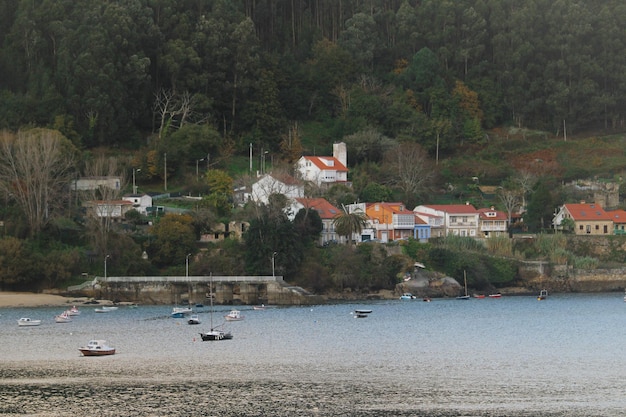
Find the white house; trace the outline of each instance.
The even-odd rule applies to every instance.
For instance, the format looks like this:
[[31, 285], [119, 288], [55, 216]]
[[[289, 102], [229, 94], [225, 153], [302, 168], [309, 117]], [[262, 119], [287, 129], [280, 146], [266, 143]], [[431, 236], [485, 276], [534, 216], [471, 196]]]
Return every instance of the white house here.
[[269, 202], [269, 196], [273, 194], [281, 194], [285, 196], [289, 199], [304, 197], [304, 186], [298, 183], [298, 181], [294, 178], [286, 175], [278, 177], [278, 175], [272, 174], [266, 174], [259, 178], [252, 186], [250, 197], [254, 202], [266, 204]]
[[508, 218], [505, 213], [497, 210], [493, 207], [485, 208], [478, 209], [480, 222], [480, 231], [484, 238], [503, 236], [508, 236]]
[[86, 201], [83, 205], [90, 210], [90, 213], [94, 216], [102, 218], [109, 218], [115, 221], [119, 221], [123, 220], [124, 216], [129, 210], [133, 209], [133, 203], [126, 200], [110, 200], [106, 201], [100, 200]]
[[113, 190], [120, 190], [121, 186], [121, 178], [116, 176], [99, 176], [95, 177], [84, 177], [71, 181], [71, 189], [74, 191], [81, 191], [96, 190], [101, 187], [105, 187], [109, 188]]
[[152, 201], [152, 197], [147, 194], [131, 194], [123, 197], [123, 200], [132, 202], [133, 208], [143, 215], [147, 215], [147, 208], [152, 206], [153, 202]]
[[441, 237], [449, 235], [472, 237], [477, 237], [479, 229], [479, 213], [470, 203], [465, 204], [439, 205], [421, 205], [414, 208], [415, 214], [431, 226], [431, 237]]
[[312, 182], [319, 186], [327, 184], [347, 182], [347, 151], [346, 144], [342, 142], [333, 144], [333, 156], [303, 156], [298, 160], [296, 168], [303, 180]]

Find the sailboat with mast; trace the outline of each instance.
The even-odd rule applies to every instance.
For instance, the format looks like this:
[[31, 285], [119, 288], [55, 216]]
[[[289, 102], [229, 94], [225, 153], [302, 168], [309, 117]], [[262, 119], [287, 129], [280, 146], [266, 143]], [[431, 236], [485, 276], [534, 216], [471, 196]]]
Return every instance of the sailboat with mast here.
[[214, 311], [213, 304], [213, 299], [214, 297], [212, 285], [212, 273], [210, 276], [210, 288], [209, 292], [210, 300], [210, 330], [207, 332], [201, 332], [200, 334], [202, 341], [211, 341], [228, 340], [234, 338], [230, 332], [226, 332], [213, 326], [213, 315]]
[[470, 298], [469, 294], [468, 293], [467, 280], [466, 276], [466, 272], [464, 269], [464, 287], [465, 291], [464, 295], [458, 296], [457, 295], [456, 299], [461, 300], [469, 300]]

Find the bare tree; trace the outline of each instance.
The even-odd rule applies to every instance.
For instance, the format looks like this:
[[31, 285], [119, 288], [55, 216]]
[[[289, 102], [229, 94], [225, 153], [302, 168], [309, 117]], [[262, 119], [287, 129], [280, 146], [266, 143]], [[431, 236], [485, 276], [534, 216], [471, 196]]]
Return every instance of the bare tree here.
[[116, 187], [108, 185], [103, 185], [89, 190], [81, 191], [81, 200], [91, 202], [94, 208], [87, 217], [87, 228], [92, 245], [100, 254], [105, 255], [109, 253], [109, 236], [113, 219], [111, 215], [105, 210], [99, 214], [97, 208], [99, 203], [103, 207], [111, 207], [113, 201], [120, 199], [122, 194], [123, 186], [126, 182], [123, 171], [118, 165], [118, 160], [115, 158], [99, 156], [88, 162], [85, 167], [84, 176], [92, 178], [107, 178], [120, 177], [120, 187]]
[[19, 205], [27, 219], [31, 236], [36, 236], [49, 221], [56, 209], [63, 207], [67, 195], [64, 191], [69, 183], [71, 170], [74, 165], [75, 149], [69, 140], [57, 131], [45, 129], [31, 129], [14, 134], [6, 132], [0, 132], [0, 191]]
[[526, 207], [526, 195], [531, 192], [538, 180], [538, 176], [527, 170], [520, 170], [514, 180], [518, 183], [522, 190], [521, 195], [522, 201], [521, 206], [524, 211]]
[[[155, 101], [153, 105], [153, 114], [157, 117], [159, 125], [158, 132], [158, 136], [160, 139], [168, 127], [179, 128], [183, 125], [192, 112], [191, 98], [188, 92], [184, 92], [181, 97], [169, 90], [160, 89], [155, 95]], [[177, 124], [174, 124], [178, 116], [180, 119]]]
[[515, 209], [520, 207], [521, 200], [520, 195], [521, 194], [520, 190], [516, 190], [501, 188], [499, 188], [498, 192], [498, 196], [500, 200], [504, 206], [507, 212], [508, 220], [508, 224], [511, 226], [512, 214]]
[[402, 192], [406, 204], [411, 204], [430, 189], [435, 179], [435, 172], [426, 152], [418, 144], [403, 143], [386, 153], [385, 158], [385, 165], [389, 170], [387, 173], [389, 185], [398, 189]]

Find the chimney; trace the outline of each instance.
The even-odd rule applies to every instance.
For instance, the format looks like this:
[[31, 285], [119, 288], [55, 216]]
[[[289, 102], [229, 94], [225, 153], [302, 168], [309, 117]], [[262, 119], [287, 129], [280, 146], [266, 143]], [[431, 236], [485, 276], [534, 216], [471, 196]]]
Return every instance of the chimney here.
[[333, 157], [334, 157], [338, 160], [346, 167], [347, 167], [347, 147], [345, 143], [344, 142], [340, 142], [338, 143], [334, 143], [333, 146]]

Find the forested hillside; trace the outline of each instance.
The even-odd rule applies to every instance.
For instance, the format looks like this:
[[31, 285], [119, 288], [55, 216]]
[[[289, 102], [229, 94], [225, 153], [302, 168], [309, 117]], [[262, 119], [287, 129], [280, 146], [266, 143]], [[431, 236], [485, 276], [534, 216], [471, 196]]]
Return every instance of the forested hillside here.
[[503, 124], [546, 130], [558, 134], [577, 132], [585, 128], [623, 128], [626, 86], [625, 30], [626, 6], [622, 1], [540, 0], [340, 0], [214, 0], [198, 1], [172, 0], [84, 1], [0, 0], [0, 128], [17, 129], [25, 125], [56, 127], [81, 147], [110, 146], [141, 147], [150, 133], [163, 138], [183, 124], [208, 123], [232, 144], [233, 152], [245, 153], [249, 142], [256, 147], [287, 153], [292, 142], [280, 144], [302, 121], [326, 122], [328, 142], [370, 127], [390, 138], [417, 142], [434, 154], [437, 141], [442, 153], [454, 148], [462, 141], [481, 141], [481, 130]]
[[[480, 207], [495, 205], [509, 213], [525, 210], [523, 226], [531, 231], [549, 230], [555, 206], [587, 197], [585, 187], [560, 187], [564, 183], [590, 177], [607, 179], [621, 186], [624, 199], [626, 78], [626, 4], [620, 1], [532, 0], [127, 0], [0, 0], [0, 199], [0, 288], [50, 287], [104, 272], [123, 275], [182, 274], [189, 260], [192, 274], [270, 274], [276, 261], [276, 272], [314, 291], [392, 288], [415, 259], [433, 266], [439, 258], [454, 277], [467, 270], [470, 281], [480, 276], [485, 286], [513, 281], [516, 270], [508, 262], [489, 264], [491, 257], [455, 256], [432, 245], [410, 242], [410, 253], [392, 257], [375, 245], [316, 247], [313, 221], [307, 217], [289, 221], [280, 198], [267, 205], [236, 205], [232, 190], [249, 188], [258, 172], [293, 173], [294, 162], [303, 155], [330, 155], [332, 142], [343, 141], [347, 144], [349, 184], [307, 189], [307, 197], [323, 197], [337, 207], [357, 201], [401, 201], [408, 209], [427, 202], [471, 202]], [[147, 220], [133, 209], [120, 225], [85, 215], [84, 202], [116, 200], [131, 190], [168, 192], [173, 188], [193, 198], [188, 214]], [[217, 234], [231, 219], [252, 224], [240, 242], [229, 238], [199, 253], [200, 235]], [[75, 178], [119, 177], [119, 187], [102, 187], [82, 193], [69, 191]], [[543, 257], [542, 251], [526, 249], [520, 254], [505, 237], [492, 252]], [[589, 131], [603, 134], [576, 141], [569, 139]]]

